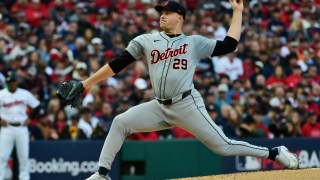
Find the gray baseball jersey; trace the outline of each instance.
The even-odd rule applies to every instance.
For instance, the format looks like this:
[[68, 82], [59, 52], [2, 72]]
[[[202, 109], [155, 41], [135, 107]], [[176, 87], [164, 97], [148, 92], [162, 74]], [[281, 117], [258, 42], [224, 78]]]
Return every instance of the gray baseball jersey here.
[[170, 38], [164, 32], [140, 35], [131, 41], [126, 50], [134, 57], [139, 60], [144, 54], [148, 62], [149, 72], [152, 85], [156, 96], [161, 99], [166, 99], [174, 97], [181, 93], [194, 88], [193, 83], [193, 76], [197, 65], [200, 60], [211, 56], [216, 44], [216, 40], [208, 39], [198, 35], [186, 36], [182, 34], [178, 37]]
[[[211, 56], [216, 45], [216, 41], [198, 35], [190, 36], [181, 35], [177, 37], [171, 38], [162, 32], [158, 33], [141, 35], [132, 40], [126, 49], [134, 58], [139, 59], [144, 55], [147, 59], [151, 80], [156, 97], [161, 100], [153, 100], [135, 106], [114, 118], [110, 131], [107, 137], [100, 155], [99, 166], [110, 169], [114, 158], [116, 154], [120, 149], [123, 142], [129, 134], [137, 132], [147, 132], [167, 129], [173, 126], [178, 126], [190, 132], [210, 149], [215, 152], [221, 155], [236, 155], [260, 157], [267, 158], [269, 153], [268, 148], [255, 146], [248, 143], [229, 139], [210, 117], [200, 94], [194, 87], [193, 82], [193, 77], [197, 63], [200, 59]], [[172, 99], [179, 99], [173, 103], [168, 104], [160, 103], [163, 99]], [[191, 89], [191, 93], [183, 98], [179, 95]]]

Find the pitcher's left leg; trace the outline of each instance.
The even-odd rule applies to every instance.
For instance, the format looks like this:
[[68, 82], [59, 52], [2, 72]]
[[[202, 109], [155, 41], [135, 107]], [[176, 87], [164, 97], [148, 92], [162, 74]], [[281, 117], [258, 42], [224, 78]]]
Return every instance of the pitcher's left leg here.
[[283, 165], [287, 168], [291, 169], [295, 169], [299, 167], [299, 161], [296, 154], [289, 152], [288, 149], [283, 146], [278, 147], [271, 149], [264, 147], [256, 146], [243, 141], [232, 140], [225, 136], [223, 132], [214, 122], [210, 117], [206, 110], [203, 102], [200, 96], [194, 95], [196, 96], [191, 95], [191, 98], [188, 98], [190, 103], [181, 103], [175, 107], [175, 111], [180, 112], [184, 109], [189, 109], [182, 113], [184, 116], [175, 115], [180, 119], [174, 121], [174, 125], [176, 125], [185, 129], [193, 134], [210, 149], [220, 155], [225, 156], [248, 156], [264, 158], [268, 158], [277, 162]]
[[182, 128], [190, 132], [191, 133], [211, 150], [220, 155], [227, 156], [237, 155], [242, 156], [249, 156], [265, 158], [269, 157], [269, 149], [265, 147], [261, 147], [250, 144], [246, 142], [229, 139], [210, 117], [206, 109], [202, 98], [197, 91], [193, 91], [191, 95], [187, 97], [180, 102], [176, 103], [172, 108], [173, 113], [176, 112], [175, 114], [176, 120], [174, 120], [173, 124]]
[[212, 121], [205, 108], [197, 108], [197, 110], [193, 113], [191, 113], [182, 120], [183, 122], [180, 127], [184, 128], [192, 133], [210, 149], [218, 154], [225, 156], [236, 156], [234, 155], [243, 156], [250, 156], [254, 157], [267, 158], [277, 162], [283, 165], [287, 168], [291, 169], [295, 169], [299, 168], [299, 160], [296, 154], [290, 152], [286, 147], [282, 146], [271, 149], [264, 147], [256, 146], [243, 141], [238, 141], [227, 138], [219, 127]]
[[190, 132], [198, 139], [206, 145], [210, 149], [216, 153], [225, 156], [239, 155], [240, 156], [252, 156], [256, 157], [267, 158], [269, 154], [268, 148], [264, 147], [255, 146], [243, 141], [238, 141], [230, 139], [226, 136], [223, 132], [214, 122], [210, 117], [206, 111], [205, 107], [201, 107], [196, 109], [195, 111], [189, 113], [188, 115], [181, 119], [182, 123], [178, 125]]

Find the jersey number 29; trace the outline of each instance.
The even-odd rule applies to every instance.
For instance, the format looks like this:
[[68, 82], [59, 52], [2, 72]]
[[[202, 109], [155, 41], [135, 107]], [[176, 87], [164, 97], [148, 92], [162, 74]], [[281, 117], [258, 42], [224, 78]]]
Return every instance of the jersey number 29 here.
[[185, 59], [176, 59], [178, 58], [174, 59], [173, 65], [173, 69], [180, 69], [187, 70], [187, 60]]

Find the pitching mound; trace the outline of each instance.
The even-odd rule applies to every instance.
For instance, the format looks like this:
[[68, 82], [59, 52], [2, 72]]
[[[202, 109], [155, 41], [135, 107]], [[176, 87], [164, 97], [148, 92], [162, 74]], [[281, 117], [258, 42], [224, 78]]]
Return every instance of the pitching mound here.
[[320, 168], [311, 168], [313, 169], [309, 169], [287, 170], [279, 170], [267, 171], [247, 172], [230, 174], [218, 175], [208, 176], [198, 177], [188, 178], [178, 179], [181, 180], [212, 180], [303, 180], [313, 180], [320, 179]]

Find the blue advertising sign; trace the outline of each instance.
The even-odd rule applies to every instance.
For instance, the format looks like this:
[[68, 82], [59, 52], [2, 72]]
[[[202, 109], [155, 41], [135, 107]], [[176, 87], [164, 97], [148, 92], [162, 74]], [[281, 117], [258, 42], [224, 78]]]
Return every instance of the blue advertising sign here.
[[[57, 141], [53, 142], [47, 141], [37, 141], [30, 143], [30, 171], [32, 180], [75, 180], [79, 180], [88, 178], [91, 174], [97, 171], [98, 167], [98, 159], [103, 145], [103, 141]], [[116, 157], [111, 170], [110, 175], [112, 179], [119, 179], [119, 159], [120, 158]]]
[[[291, 152], [295, 152], [298, 156], [300, 160], [300, 168], [320, 168], [320, 139], [300, 138], [291, 138], [289, 139], [274, 139], [270, 140], [262, 139], [245, 139], [243, 140], [255, 145], [262, 146], [270, 148], [283, 145], [287, 147]], [[222, 173], [230, 173], [248, 171], [267, 170], [282, 169], [285, 167], [271, 160], [245, 156], [231, 156], [229, 157], [222, 157]]]

